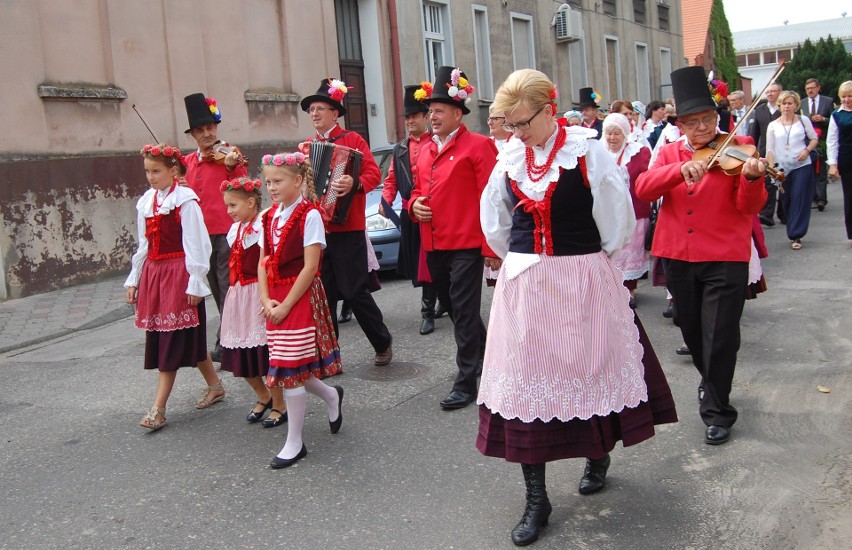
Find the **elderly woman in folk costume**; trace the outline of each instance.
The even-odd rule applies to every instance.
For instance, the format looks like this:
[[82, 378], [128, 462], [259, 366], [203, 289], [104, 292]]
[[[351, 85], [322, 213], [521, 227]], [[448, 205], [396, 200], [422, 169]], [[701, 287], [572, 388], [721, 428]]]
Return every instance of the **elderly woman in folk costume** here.
[[636, 226], [628, 242], [614, 257], [614, 262], [624, 275], [624, 285], [630, 292], [630, 306], [635, 309], [635, 293], [638, 279], [648, 272], [650, 260], [649, 252], [645, 248], [646, 234], [650, 225], [651, 204], [635, 197], [635, 182], [639, 175], [648, 169], [651, 153], [648, 147], [639, 142], [637, 134], [633, 133], [630, 123], [624, 115], [617, 113], [611, 113], [604, 119], [602, 140], [617, 164], [622, 168], [625, 182], [629, 189], [636, 220]]
[[502, 260], [492, 260], [492, 267], [501, 269], [493, 300], [478, 403], [480, 422], [476, 446], [481, 453], [521, 464], [526, 486], [526, 509], [511, 535], [518, 546], [536, 541], [552, 510], [545, 488], [545, 463], [575, 457], [586, 457], [586, 467], [578, 489], [584, 496], [603, 489], [610, 460], [609, 453], [620, 439], [626, 447], [653, 437], [655, 424], [677, 421], [674, 403], [664, 375], [644, 330], [631, 311], [621, 275], [610, 258], [632, 235], [635, 219], [629, 193], [621, 172], [593, 132], [579, 127], [563, 127], [553, 118], [555, 86], [543, 73], [528, 68], [512, 73], [497, 92], [493, 108], [505, 114], [505, 127], [515, 135], [501, 154], [481, 198], [480, 215], [485, 239]]

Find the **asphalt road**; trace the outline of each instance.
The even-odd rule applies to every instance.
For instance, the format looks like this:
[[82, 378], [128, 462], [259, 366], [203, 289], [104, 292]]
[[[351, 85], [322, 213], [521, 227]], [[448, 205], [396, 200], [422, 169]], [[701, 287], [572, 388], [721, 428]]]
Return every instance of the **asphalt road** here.
[[[283, 443], [286, 428], [264, 429], [243, 421], [254, 399], [247, 385], [226, 375], [227, 399], [209, 410], [195, 411], [193, 404], [203, 379], [188, 368], [180, 373], [168, 407], [168, 427], [151, 435], [137, 425], [152, 401], [156, 374], [142, 370], [143, 336], [128, 319], [0, 356], [0, 548], [439, 548], [478, 549], [513, 548], [508, 533], [522, 513], [524, 492], [520, 467], [480, 455], [473, 446], [477, 425], [476, 408], [444, 413], [437, 405], [450, 389], [455, 355], [450, 321], [442, 318], [434, 335], [419, 336], [419, 293], [403, 280], [387, 278], [376, 297], [393, 332], [397, 369], [410, 377], [399, 381], [362, 378], [373, 354], [355, 322], [342, 326], [342, 348], [347, 371], [332, 382], [346, 386], [343, 429], [331, 437], [321, 401], [310, 398], [304, 436], [310, 454], [293, 468], [277, 471], [266, 466]], [[839, 185], [831, 185], [829, 210], [815, 213], [802, 251], [792, 252], [781, 225], [766, 231], [771, 255], [764, 263], [770, 290], [747, 304], [742, 324], [743, 341], [732, 398], [741, 413], [730, 443], [717, 448], [705, 445], [695, 397], [698, 375], [689, 361], [672, 353], [681, 342], [676, 328], [662, 316], [664, 291], [640, 284], [638, 310], [661, 359], [679, 408], [680, 423], [661, 428], [655, 438], [629, 449], [616, 448], [605, 491], [583, 498], [575, 490], [584, 464], [578, 459], [548, 465], [548, 490], [555, 509], [538, 548], [640, 549], [645, 548], [847, 548], [852, 537], [850, 354], [852, 347], [852, 250], [844, 237]], [[484, 288], [483, 317], [487, 317], [491, 291]]]

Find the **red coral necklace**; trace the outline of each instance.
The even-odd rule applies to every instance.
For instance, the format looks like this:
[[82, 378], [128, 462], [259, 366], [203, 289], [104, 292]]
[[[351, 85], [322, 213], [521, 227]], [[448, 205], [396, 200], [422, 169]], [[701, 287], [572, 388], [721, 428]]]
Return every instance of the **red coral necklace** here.
[[537, 182], [543, 179], [543, 178], [549, 170], [558, 152], [562, 147], [566, 140], [566, 132], [557, 126], [557, 135], [552, 149], [543, 165], [539, 165], [535, 164], [535, 155], [532, 147], [526, 147], [525, 153], [527, 176], [533, 182]]

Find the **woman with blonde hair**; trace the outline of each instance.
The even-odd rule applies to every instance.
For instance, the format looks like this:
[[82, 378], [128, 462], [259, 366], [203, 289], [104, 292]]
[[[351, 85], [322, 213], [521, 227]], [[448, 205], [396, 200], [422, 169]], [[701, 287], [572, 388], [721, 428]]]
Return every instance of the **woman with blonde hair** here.
[[554, 119], [555, 86], [542, 72], [526, 69], [512, 73], [497, 92], [493, 108], [505, 115], [504, 127], [517, 138], [508, 142], [481, 197], [480, 214], [484, 236], [500, 259], [487, 260], [492, 268], [502, 270], [494, 292], [478, 403], [480, 423], [476, 446], [481, 453], [521, 464], [526, 487], [526, 508], [520, 521], [511, 532], [515, 545], [525, 545], [537, 540], [552, 511], [545, 484], [545, 463], [575, 457], [586, 457], [586, 467], [578, 489], [584, 495], [602, 490], [610, 460], [609, 453], [620, 439], [626, 447], [654, 436], [654, 425], [676, 421], [674, 402], [660, 365], [643, 329], [628, 305], [629, 295], [610, 256], [624, 246], [636, 223], [629, 192], [619, 169], [594, 132], [580, 127], [561, 127]]
[[843, 82], [840, 86], [838, 94], [840, 98], [841, 106], [832, 113], [827, 134], [827, 163], [829, 167], [829, 176], [833, 181], [840, 177], [843, 194], [844, 215], [847, 238], [852, 240], [852, 80]]

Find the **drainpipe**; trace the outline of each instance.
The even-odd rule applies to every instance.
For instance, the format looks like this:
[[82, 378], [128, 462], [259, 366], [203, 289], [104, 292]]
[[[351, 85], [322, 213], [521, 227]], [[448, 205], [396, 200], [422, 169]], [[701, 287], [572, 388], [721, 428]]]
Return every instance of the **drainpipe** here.
[[396, 6], [396, 0], [388, 0], [388, 16], [389, 20], [393, 78], [392, 80], [394, 88], [394, 112], [396, 132], [396, 141], [400, 141], [405, 137], [402, 114], [402, 105], [400, 104], [403, 92], [403, 87], [400, 60], [400, 52], [398, 18]]

